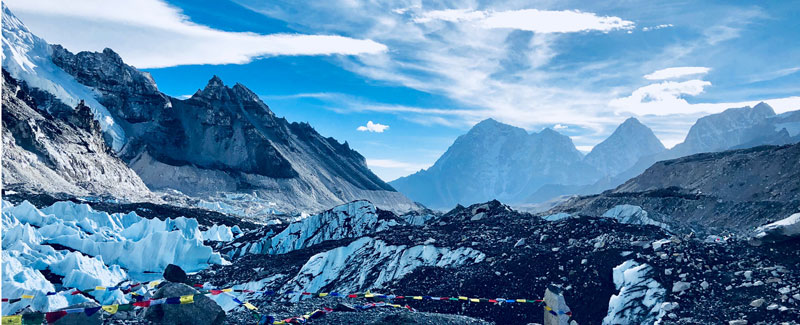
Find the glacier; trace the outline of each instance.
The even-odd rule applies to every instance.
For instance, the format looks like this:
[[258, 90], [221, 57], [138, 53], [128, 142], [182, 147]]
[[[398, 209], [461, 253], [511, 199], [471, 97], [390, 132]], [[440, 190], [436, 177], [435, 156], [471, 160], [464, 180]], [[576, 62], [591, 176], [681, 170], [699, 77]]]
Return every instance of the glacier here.
[[[394, 280], [402, 278], [419, 267], [428, 266], [451, 268], [482, 262], [486, 257], [484, 253], [468, 247], [450, 248], [437, 247], [433, 245], [418, 245], [410, 247], [403, 245], [390, 245], [383, 241], [369, 237], [362, 237], [346, 246], [340, 247], [314, 255], [303, 266], [296, 276], [283, 287], [283, 291], [294, 291], [317, 292], [322, 289], [343, 292], [355, 292], [371, 289], [378, 289]], [[300, 296], [294, 296], [292, 300], [299, 300]]]
[[[206, 269], [210, 264], [223, 264], [221, 256], [203, 243], [204, 235], [212, 236], [211, 240], [225, 240], [233, 237], [232, 227], [218, 226], [201, 231], [195, 219], [182, 217], [164, 220], [143, 218], [134, 213], [108, 213], [92, 209], [89, 205], [70, 202], [57, 202], [40, 210], [26, 200], [16, 205], [2, 200], [3, 252], [2, 290], [4, 297], [17, 297], [23, 294], [36, 296], [31, 302], [23, 301], [3, 307], [3, 315], [14, 313], [29, 303], [36, 310], [51, 310], [86, 301], [85, 297], [64, 292], [52, 296], [45, 293], [59, 291], [63, 288], [93, 288], [97, 286], [116, 286], [133, 278], [132, 274], [147, 272], [161, 272], [169, 264], [175, 264], [190, 272]], [[100, 302], [106, 304], [128, 302], [119, 290], [107, 291], [95, 291], [91, 293]], [[51, 283], [43, 274], [45, 270], [62, 277], [60, 285]]]
[[271, 247], [268, 252], [272, 254], [282, 254], [318, 244], [324, 241], [359, 237], [371, 233], [379, 232], [400, 224], [398, 220], [381, 218], [375, 206], [367, 200], [360, 200], [337, 206], [324, 212], [310, 216], [290, 225], [271, 239]]

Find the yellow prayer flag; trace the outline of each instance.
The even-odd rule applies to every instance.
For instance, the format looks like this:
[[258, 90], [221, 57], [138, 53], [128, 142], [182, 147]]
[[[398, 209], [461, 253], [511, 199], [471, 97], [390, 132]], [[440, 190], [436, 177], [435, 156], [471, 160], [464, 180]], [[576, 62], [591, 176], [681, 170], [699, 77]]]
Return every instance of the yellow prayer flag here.
[[155, 280], [157, 281], [151, 281], [149, 284], [149, 285], [151, 288], [155, 287], [159, 284], [160, 284], [161, 281]]
[[106, 287], [100, 286], [96, 286], [95, 289], [97, 291], [106, 290]]
[[22, 294], [21, 299], [32, 299], [35, 297], [32, 295], [23, 295]]
[[220, 291], [225, 292], [233, 292], [233, 289], [231, 288], [226, 288], [228, 289], [223, 289]]
[[524, 303], [528, 301], [525, 299], [517, 299], [516, 302]]
[[544, 306], [544, 309], [547, 311], [551, 311], [552, 309], [552, 308], [548, 306]]
[[366, 298], [370, 298], [374, 297], [374, 294], [370, 293], [367, 293], [363, 296]]
[[413, 296], [412, 298], [416, 300], [421, 300], [423, 299], [422, 296]]
[[193, 303], [193, 299], [194, 295], [184, 295], [180, 297], [180, 304], [188, 304]]
[[458, 299], [461, 300], [466, 300], [464, 301], [468, 300], [468, 297], [463, 296], [459, 296]]
[[481, 301], [477, 298], [470, 298], [469, 301], [472, 302], [479, 302]]
[[319, 293], [319, 297], [323, 297], [328, 296], [328, 293]]
[[115, 314], [118, 310], [119, 305], [117, 304], [113, 304], [115, 305], [106, 305], [101, 307], [102, 309], [110, 314]]
[[22, 315], [14, 315], [12, 316], [3, 316], [2, 319], [2, 325], [21, 325], [22, 323]]

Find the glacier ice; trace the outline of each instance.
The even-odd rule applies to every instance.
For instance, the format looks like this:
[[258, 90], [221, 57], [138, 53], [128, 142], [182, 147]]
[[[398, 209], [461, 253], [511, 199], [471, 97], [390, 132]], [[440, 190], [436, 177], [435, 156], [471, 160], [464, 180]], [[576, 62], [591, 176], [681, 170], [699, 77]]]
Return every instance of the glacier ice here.
[[403, 245], [390, 245], [383, 241], [367, 237], [362, 237], [347, 245], [314, 255], [303, 266], [296, 276], [284, 286], [284, 290], [316, 292], [323, 288], [327, 290], [345, 292], [352, 292], [380, 288], [391, 281], [402, 278], [419, 267], [432, 266], [445, 268], [461, 266], [474, 263], [479, 263], [485, 259], [485, 254], [477, 250], [467, 247], [451, 248], [437, 247], [433, 245], [418, 245], [410, 247]]
[[[198, 271], [212, 264], [219, 264], [223, 262], [219, 254], [203, 244], [203, 235], [195, 219], [183, 217], [163, 220], [141, 218], [135, 213], [109, 213], [93, 210], [89, 205], [70, 202], [57, 202], [48, 207], [40, 209], [25, 201], [17, 205], [2, 201], [2, 218], [3, 234], [2, 238], [3, 256], [2, 290], [4, 297], [17, 297], [23, 294], [30, 294], [37, 297], [31, 301], [22, 301], [3, 308], [3, 315], [15, 312], [29, 303], [36, 310], [50, 310], [85, 301], [85, 297], [64, 292], [49, 296], [45, 293], [61, 291], [60, 287], [85, 289], [97, 286], [115, 286], [131, 278], [129, 273], [160, 272], [170, 263], [178, 265], [188, 271]], [[120, 292], [116, 291], [97, 291], [91, 292], [102, 304], [128, 302]], [[43, 269], [63, 277], [58, 287], [49, 282], [42, 273]], [[215, 231], [218, 238], [226, 234], [233, 234], [231, 228], [217, 227]], [[70, 249], [55, 249], [54, 244], [61, 245]]]
[[621, 223], [639, 225], [653, 225], [669, 230], [669, 227], [664, 223], [656, 221], [649, 217], [647, 211], [643, 210], [641, 207], [627, 204], [624, 204], [615, 206], [604, 213], [602, 217], [615, 219]]
[[359, 237], [371, 233], [383, 231], [399, 224], [396, 219], [382, 219], [378, 214], [375, 206], [368, 201], [360, 200], [337, 206], [332, 209], [303, 219], [290, 225], [271, 239], [270, 254], [281, 254], [318, 244], [324, 241]]
[[653, 268], [647, 264], [641, 264], [633, 260], [628, 260], [613, 269], [613, 281], [619, 293], [610, 297], [607, 316], [603, 320], [603, 324], [651, 324], [658, 323], [665, 313], [661, 308], [665, 299], [666, 291], [653, 277]]

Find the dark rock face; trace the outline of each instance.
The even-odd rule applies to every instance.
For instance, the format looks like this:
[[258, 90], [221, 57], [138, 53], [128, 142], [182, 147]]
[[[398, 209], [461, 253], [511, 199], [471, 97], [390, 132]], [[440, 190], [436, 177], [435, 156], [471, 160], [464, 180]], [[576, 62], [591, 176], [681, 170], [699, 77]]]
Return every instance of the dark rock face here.
[[377, 177], [367, 167], [363, 156], [332, 138], [323, 137], [307, 124], [289, 122], [276, 116], [254, 93], [240, 83], [228, 88], [216, 75], [189, 99], [181, 100], [160, 93], [150, 75], [125, 64], [110, 48], [100, 53], [82, 52], [74, 55], [58, 45], [53, 45], [53, 62], [84, 84], [96, 88], [101, 94], [99, 100], [122, 126], [129, 139], [120, 155], [152, 189], [175, 189], [190, 195], [202, 196], [225, 192], [247, 192], [280, 204], [279, 209], [291, 211], [320, 209], [356, 199], [369, 199], [385, 209], [408, 210], [416, 207], [413, 203]]
[[127, 123], [134, 124], [156, 120], [169, 107], [170, 103], [167, 96], [159, 92], [154, 81], [148, 73], [139, 71], [125, 64], [117, 53], [107, 48], [101, 53], [83, 52], [74, 55], [60, 45], [51, 45], [53, 62], [77, 79], [80, 83], [94, 88], [102, 94], [100, 103], [109, 108], [113, 107], [117, 109], [117, 116]]
[[555, 208], [551, 212], [563, 211], [584, 215], [599, 215], [617, 204], [629, 204], [641, 206], [660, 221], [673, 225], [702, 232], [709, 231], [744, 231], [763, 224], [787, 217], [800, 208], [800, 171], [797, 167], [800, 160], [800, 143], [781, 147], [767, 146], [714, 153], [699, 154], [673, 160], [658, 162], [641, 174], [613, 190], [602, 194], [582, 197], [570, 200]]
[[[61, 104], [48, 93], [30, 88], [23, 82], [19, 82], [10, 76], [3, 70], [2, 113], [3, 137], [3, 187], [14, 186], [20, 189], [77, 195], [112, 195], [119, 198], [141, 199], [149, 196], [149, 190], [138, 176], [110, 151], [89, 108], [81, 103], [74, 109]], [[38, 105], [44, 105], [51, 109], [52, 115]]]
[[[145, 319], [156, 324], [204, 325], [216, 325], [223, 324], [225, 320], [225, 312], [218, 304], [209, 298], [203, 295], [195, 295], [193, 303], [177, 305], [161, 304], [147, 308], [144, 315]], [[154, 295], [152, 299], [158, 299], [168, 297], [175, 297], [192, 294], [198, 294], [196, 290], [185, 284], [179, 283], [167, 283], [160, 287]]]
[[165, 269], [163, 275], [164, 279], [170, 282], [181, 283], [188, 283], [188, 279], [186, 274], [184, 270], [183, 270], [178, 266], [173, 264], [169, 264]]

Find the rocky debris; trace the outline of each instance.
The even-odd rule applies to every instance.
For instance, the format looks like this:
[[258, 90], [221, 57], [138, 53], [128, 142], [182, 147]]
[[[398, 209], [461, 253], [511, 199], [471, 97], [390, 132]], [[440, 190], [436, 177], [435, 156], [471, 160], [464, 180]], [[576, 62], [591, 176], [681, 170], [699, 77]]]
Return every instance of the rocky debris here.
[[[665, 324], [685, 324], [701, 322], [721, 323], [745, 317], [751, 321], [780, 321], [798, 315], [796, 299], [792, 298], [800, 281], [800, 274], [788, 267], [800, 262], [800, 242], [791, 241], [778, 245], [750, 246], [743, 237], [727, 236], [725, 241], [706, 242], [704, 237], [668, 233], [664, 229], [650, 225], [623, 224], [610, 219], [581, 216], [550, 222], [526, 213], [517, 212], [496, 201], [465, 207], [459, 207], [439, 217], [436, 222], [420, 226], [400, 225], [368, 236], [373, 240], [384, 242], [383, 247], [411, 247], [428, 243], [438, 249], [468, 247], [486, 255], [481, 261], [448, 268], [432, 265], [415, 267], [407, 273], [377, 286], [358, 287], [359, 283], [375, 284], [384, 267], [373, 268], [373, 258], [359, 254], [346, 265], [360, 265], [371, 270], [354, 269], [326, 279], [316, 290], [326, 292], [339, 288], [370, 289], [374, 292], [441, 296], [456, 295], [483, 297], [539, 298], [549, 284], [561, 286], [574, 314], [571, 318], [579, 323], [598, 323], [608, 314], [610, 297], [620, 293], [612, 279], [613, 269], [630, 259], [652, 269], [644, 279], [660, 284], [664, 293], [650, 305], [630, 317], [646, 317], [652, 309]], [[266, 289], [281, 290], [314, 256], [353, 244], [359, 238], [343, 238], [328, 241], [279, 255], [247, 255], [236, 259], [231, 265], [215, 266], [198, 274], [198, 282], [224, 286], [234, 284], [255, 283], [273, 275], [285, 275], [263, 283]], [[423, 312], [460, 314], [500, 323], [541, 322], [544, 316], [542, 308], [534, 305], [489, 305], [428, 301], [401, 300], [395, 302], [409, 305]], [[761, 296], [765, 299], [764, 306], [775, 303], [779, 308], [767, 312], [748, 305]], [[283, 300], [253, 296], [251, 301], [258, 306], [271, 306]], [[318, 297], [300, 302], [323, 306]], [[783, 295], [778, 290], [788, 286], [792, 290]], [[481, 220], [471, 220], [476, 214], [483, 214]], [[751, 271], [749, 279], [745, 277], [745, 271]], [[789, 307], [781, 313], [780, 306]]]
[[149, 321], [158, 324], [206, 325], [218, 325], [224, 323], [226, 315], [224, 310], [215, 302], [204, 295], [195, 295], [199, 292], [186, 284], [178, 283], [170, 283], [168, 282], [161, 285], [152, 298], [157, 299], [168, 297], [177, 297], [185, 295], [195, 294], [193, 303], [173, 305], [169, 304], [159, 304], [145, 309], [144, 318]]
[[616, 206], [626, 204], [640, 207], [647, 212], [649, 218], [669, 225], [671, 230], [684, 233], [710, 234], [725, 237], [727, 233], [748, 234], [754, 228], [793, 214], [800, 210], [800, 170], [796, 166], [800, 158], [800, 144], [780, 146], [764, 146], [747, 149], [698, 154], [677, 159], [657, 162], [643, 173], [615, 189], [601, 194], [578, 197], [566, 201], [541, 215], [553, 215], [559, 213], [568, 213], [574, 215], [599, 216]]
[[163, 276], [166, 281], [177, 283], [183, 283], [188, 284], [188, 280], [186, 272], [178, 266], [173, 264], [168, 264], [163, 273]]
[[[95, 312], [92, 316], [88, 316], [84, 313], [68, 313], [59, 319], [53, 324], [60, 325], [96, 325], [103, 324], [102, 316], [103, 312]], [[76, 308], [89, 308], [100, 307], [100, 305], [93, 301], [86, 302], [70, 306], [56, 310], [56, 311], [60, 311], [65, 310]]]

